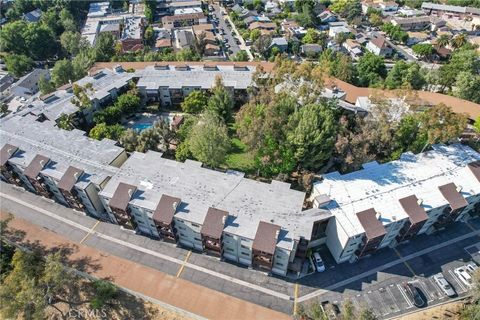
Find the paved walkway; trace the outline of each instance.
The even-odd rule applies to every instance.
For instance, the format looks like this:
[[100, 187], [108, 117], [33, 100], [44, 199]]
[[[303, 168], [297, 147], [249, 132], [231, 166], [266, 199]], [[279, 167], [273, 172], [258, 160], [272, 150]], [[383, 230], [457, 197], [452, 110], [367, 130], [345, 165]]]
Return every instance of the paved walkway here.
[[[98, 278], [107, 278], [119, 286], [135, 292], [169, 304], [175, 307], [209, 319], [291, 319], [288, 315], [268, 309], [264, 307], [235, 298], [217, 291], [206, 288], [161, 272], [103, 252], [69, 240], [51, 231], [48, 231], [20, 218], [14, 218], [9, 225], [10, 229], [17, 230], [24, 233], [20, 244], [32, 244], [41, 245], [48, 249], [68, 248], [70, 250], [69, 261], [74, 264], [85, 260], [85, 271]], [[0, 213], [2, 220], [6, 217], [5, 213]], [[85, 230], [86, 234], [91, 230], [82, 226]], [[18, 243], [18, 239], [11, 239]]]

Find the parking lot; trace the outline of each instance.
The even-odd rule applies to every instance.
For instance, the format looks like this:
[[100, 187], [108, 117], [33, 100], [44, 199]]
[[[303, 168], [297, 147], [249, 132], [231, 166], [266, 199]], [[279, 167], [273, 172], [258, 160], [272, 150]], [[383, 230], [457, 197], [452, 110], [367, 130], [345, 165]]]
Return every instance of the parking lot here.
[[222, 14], [220, 6], [216, 5], [212, 5], [214, 10], [212, 13], [215, 14], [216, 18], [218, 18], [218, 22], [217, 27], [218, 31], [223, 30], [222, 39], [226, 40], [228, 45], [228, 49], [227, 47], [225, 51], [229, 56], [234, 56], [235, 54], [241, 50], [239, 46], [235, 40], [232, 29], [228, 26], [225, 19], [225, 15]]

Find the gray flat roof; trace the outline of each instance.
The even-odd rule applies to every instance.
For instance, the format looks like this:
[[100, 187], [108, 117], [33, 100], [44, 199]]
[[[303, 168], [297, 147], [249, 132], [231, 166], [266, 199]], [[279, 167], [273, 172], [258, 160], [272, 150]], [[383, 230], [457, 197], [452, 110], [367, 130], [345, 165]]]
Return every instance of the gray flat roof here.
[[318, 215], [302, 215], [302, 209], [305, 193], [290, 189], [290, 185], [286, 183], [275, 181], [269, 184], [245, 178], [243, 173], [231, 171], [225, 173], [200, 167], [201, 163], [189, 160], [183, 163], [163, 158], [161, 153], [150, 151], [146, 153], [134, 152], [122, 166], [120, 170], [107, 184], [100, 194], [108, 198], [112, 197], [120, 183], [135, 185], [138, 189], [130, 203], [154, 212], [163, 194], [182, 199], [177, 209], [176, 217], [202, 225], [210, 207], [226, 211], [232, 216], [226, 223], [226, 232], [253, 239], [260, 221], [277, 224], [291, 232], [290, 238], [301, 236], [310, 237], [313, 223]]
[[50, 121], [38, 122], [34, 116], [28, 115], [24, 117], [16, 117], [1, 123], [0, 136], [1, 147], [7, 143], [17, 146], [20, 150], [8, 161], [25, 168], [38, 153], [49, 157], [52, 161], [40, 172], [55, 179], [60, 180], [70, 165], [86, 171], [80, 180], [102, 183], [107, 177], [115, 174], [118, 168], [108, 165], [114, 160], [125, 150], [117, 146], [115, 141], [107, 139], [100, 141], [88, 138], [83, 131], [77, 130], [68, 131], [59, 129]]

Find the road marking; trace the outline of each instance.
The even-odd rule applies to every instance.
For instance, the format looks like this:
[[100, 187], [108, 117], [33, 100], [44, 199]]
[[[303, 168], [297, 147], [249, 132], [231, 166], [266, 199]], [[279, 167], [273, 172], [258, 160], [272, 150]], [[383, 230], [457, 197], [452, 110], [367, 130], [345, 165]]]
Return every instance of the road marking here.
[[433, 298], [430, 292], [427, 287], [422, 281], [418, 280], [418, 282], [420, 286], [425, 292], [425, 294], [427, 298], [427, 302], [435, 301], [434, 300], [434, 296]]
[[[376, 301], [380, 302], [381, 307], [382, 306], [380, 315], [385, 316], [391, 313], [389, 307], [386, 305], [382, 296], [382, 293], [379, 289], [378, 291], [374, 291], [374, 296], [376, 296]], [[382, 291], [385, 292], [385, 290]]]
[[[273, 296], [284, 300], [291, 301], [291, 297], [288, 295], [241, 280], [230, 276], [213, 271], [209, 269], [186, 262], [185, 266], [196, 270], [230, 282]], [[155, 251], [141, 247], [131, 243], [94, 231], [94, 234], [98, 237], [131, 249], [150, 255], [181, 265], [183, 261]], [[25, 207], [30, 208], [46, 215], [54, 219], [61, 221], [78, 229], [88, 232], [91, 229], [82, 225], [37, 206], [19, 199], [13, 196], [0, 192], [0, 196], [4, 198], [15, 202]]]
[[81, 244], [92, 234], [94, 230], [101, 221], [97, 221], [97, 222], [82, 239], [79, 243]]
[[413, 304], [410, 300], [406, 294], [406, 293], [403, 289], [398, 283], [397, 286], [400, 292], [407, 303], [408, 307], [406, 309], [412, 308], [413, 306]]
[[457, 278], [452, 270], [448, 270], [448, 272], [453, 278], [457, 283], [461, 289], [463, 291], [457, 291], [458, 294], [462, 293], [467, 291], [467, 290], [464, 286], [462, 282], [458, 279]]
[[176, 276], [178, 278], [179, 278], [185, 267], [185, 263], [186, 264], [188, 260], [191, 255], [192, 251], [190, 249], [187, 254]]
[[[467, 227], [473, 231], [474, 231], [478, 230], [474, 228], [468, 221], [464, 221], [464, 222], [467, 226]], [[480, 237], [480, 234], [477, 235]]]
[[[387, 287], [386, 290], [390, 296], [392, 300], [394, 306], [393, 311], [394, 312], [396, 312], [400, 311], [400, 307], [396, 304], [396, 300], [394, 296], [389, 287]], [[393, 284], [389, 285], [393, 287]]]
[[[412, 268], [406, 260], [404, 260], [403, 263], [406, 267], [412, 274], [413, 276], [417, 276], [416, 275]], [[403, 259], [403, 257], [400, 253], [396, 248], [393, 248], [393, 249], [397, 256], [401, 259]]]
[[439, 299], [443, 299], [447, 297], [446, 296], [445, 294], [439, 286], [439, 285], [434, 281], [433, 276], [428, 278], [432, 284], [435, 289], [436, 292], [439, 298]]
[[299, 287], [298, 283], [295, 283], [294, 292], [294, 298], [293, 315], [295, 316], [297, 313], [297, 303]]

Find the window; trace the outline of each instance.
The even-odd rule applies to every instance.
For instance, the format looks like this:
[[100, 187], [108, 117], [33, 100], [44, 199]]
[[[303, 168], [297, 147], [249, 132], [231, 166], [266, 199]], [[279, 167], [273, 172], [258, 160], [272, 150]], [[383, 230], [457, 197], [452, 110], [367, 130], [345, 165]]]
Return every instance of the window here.
[[246, 256], [250, 256], [248, 253], [242, 252], [241, 253], [241, 254]]
[[186, 228], [182, 226], [178, 226], [179, 229], [182, 230], [186, 230]]
[[249, 249], [250, 248], [244, 245], [241, 245], [241, 248], [245, 249]]
[[281, 263], [278, 262], [274, 263], [278, 266], [283, 266], [281, 267], [285, 266]]
[[184, 234], [180, 232], [180, 236], [185, 237], [185, 234]]
[[200, 227], [200, 225], [193, 223], [190, 224], [194, 227]]
[[176, 221], [180, 223], [184, 223], [184, 221], [180, 219], [176, 219]]
[[227, 251], [233, 252], [235, 251], [231, 248], [226, 248]]
[[229, 234], [225, 233], [224, 236], [228, 238], [229, 238], [233, 237]]
[[140, 220], [138, 220], [136, 221], [140, 224], [144, 224], [144, 222]]
[[198, 238], [193, 238], [197, 241], [202, 241], [202, 240]]

